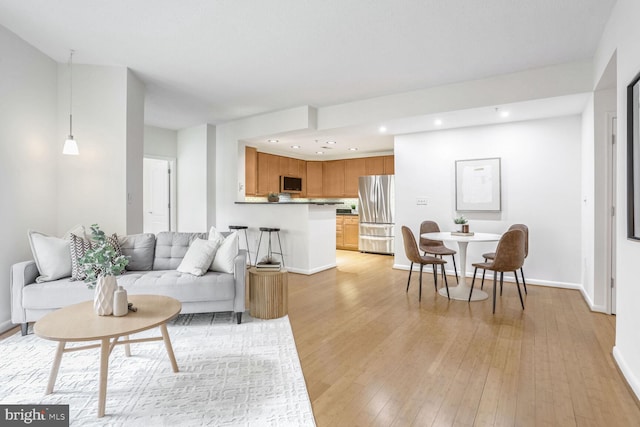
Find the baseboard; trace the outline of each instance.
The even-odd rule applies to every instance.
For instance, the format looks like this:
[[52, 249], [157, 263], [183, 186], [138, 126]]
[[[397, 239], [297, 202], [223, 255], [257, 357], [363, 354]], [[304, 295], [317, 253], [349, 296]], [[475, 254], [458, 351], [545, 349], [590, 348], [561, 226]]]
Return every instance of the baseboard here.
[[622, 355], [617, 346], [614, 346], [613, 351], [613, 355], [616, 362], [623, 376], [632, 390], [636, 396], [636, 398], [640, 400], [640, 383], [631, 370], [628, 365], [625, 361]]
[[334, 263], [330, 264], [308, 270], [288, 267], [285, 266], [285, 268], [288, 272], [306, 275], [310, 275], [333, 268], [337, 267], [337, 263]]
[[3, 321], [5, 322], [0, 323], [0, 334], [1, 334], [15, 327], [16, 325], [9, 320]]

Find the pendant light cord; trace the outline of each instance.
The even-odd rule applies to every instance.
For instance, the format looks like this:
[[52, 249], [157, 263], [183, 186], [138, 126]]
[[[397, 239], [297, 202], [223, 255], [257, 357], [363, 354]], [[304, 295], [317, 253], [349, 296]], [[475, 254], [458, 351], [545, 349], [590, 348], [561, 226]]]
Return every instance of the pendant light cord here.
[[73, 134], [72, 129], [72, 110], [73, 88], [73, 73], [72, 69], [73, 59], [74, 50], [70, 50], [69, 66], [70, 74], [70, 105], [69, 103], [70, 111], [70, 136], [74, 135]]

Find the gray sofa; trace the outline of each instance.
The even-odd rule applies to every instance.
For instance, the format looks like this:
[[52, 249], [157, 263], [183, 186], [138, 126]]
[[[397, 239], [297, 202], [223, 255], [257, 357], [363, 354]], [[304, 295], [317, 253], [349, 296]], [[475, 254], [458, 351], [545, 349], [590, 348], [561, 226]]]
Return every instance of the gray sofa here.
[[[142, 234], [120, 237], [118, 238], [123, 254], [130, 258], [125, 274], [117, 276], [117, 283], [123, 286], [129, 294], [155, 294], [173, 297], [182, 302], [182, 313], [224, 312], [229, 311], [236, 313], [237, 324], [241, 323], [242, 315], [245, 309], [245, 289], [246, 251], [240, 249], [234, 260], [234, 274], [209, 271], [201, 277], [175, 271], [193, 240], [197, 238], [207, 239], [207, 233], [194, 233], [162, 232], [157, 235], [151, 234]], [[35, 283], [39, 273], [34, 260], [12, 264], [10, 278], [12, 323], [22, 324], [22, 334], [26, 335], [28, 322], [36, 321], [50, 311], [73, 304], [93, 299], [94, 292], [82, 281], [72, 281], [70, 277], [48, 282]]]

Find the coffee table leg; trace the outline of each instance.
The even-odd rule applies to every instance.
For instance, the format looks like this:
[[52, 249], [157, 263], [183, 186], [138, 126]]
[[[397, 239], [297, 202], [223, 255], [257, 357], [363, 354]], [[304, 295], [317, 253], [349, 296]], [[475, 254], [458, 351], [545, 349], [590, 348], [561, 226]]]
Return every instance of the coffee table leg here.
[[99, 418], [104, 416], [105, 412], [106, 393], [107, 389], [108, 367], [110, 348], [110, 340], [106, 338], [102, 340], [101, 345], [100, 368], [99, 392], [98, 413]]
[[53, 391], [55, 383], [59, 369], [66, 342], [61, 340], [58, 344], [48, 383], [46, 391], [46, 394], [51, 394]]
[[172, 346], [169, 335], [167, 329], [166, 324], [162, 324], [160, 327], [164, 342], [167, 352], [173, 368], [173, 372], [177, 372], [179, 371], [177, 363], [174, 354]]
[[[131, 355], [130, 348], [130, 344], [126, 343], [128, 344], [125, 344], [125, 355], [126, 357], [130, 357]], [[130, 338], [129, 334], [124, 337], [127, 342]]]

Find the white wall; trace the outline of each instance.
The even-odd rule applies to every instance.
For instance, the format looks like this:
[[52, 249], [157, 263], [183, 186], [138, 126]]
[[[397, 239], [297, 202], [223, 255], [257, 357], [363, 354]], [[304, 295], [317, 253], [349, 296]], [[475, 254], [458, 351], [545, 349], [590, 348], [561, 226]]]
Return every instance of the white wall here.
[[[107, 67], [73, 64], [73, 130], [80, 152], [80, 156], [60, 156], [58, 161], [59, 171], [59, 190], [57, 200], [58, 233], [62, 234], [76, 224], [90, 225], [97, 222], [105, 232], [126, 234], [127, 228], [127, 69], [123, 67]], [[69, 131], [69, 72], [67, 64], [58, 64], [58, 71], [58, 126], [57, 139], [63, 141]], [[142, 195], [135, 192], [134, 197]], [[137, 206], [138, 200], [132, 200]]]
[[141, 80], [137, 78], [131, 70], [127, 70], [126, 89], [126, 100], [127, 104], [126, 113], [126, 193], [127, 200], [126, 212], [126, 234], [142, 233], [143, 229], [143, 166], [144, 144], [144, 109], [145, 87]]
[[181, 232], [202, 232], [207, 231], [207, 124], [178, 131], [177, 152], [177, 210], [177, 229]]
[[56, 233], [57, 224], [56, 207], [57, 188], [56, 183], [56, 162], [61, 153], [65, 136], [58, 135], [57, 110], [57, 65], [58, 64], [0, 25], [0, 123], [0, 195], [2, 202], [0, 213], [0, 241], [5, 242], [0, 247], [0, 333], [10, 327], [9, 274], [11, 264], [31, 258], [26, 231], [32, 229], [52, 234]]
[[171, 158], [175, 159], [177, 156], [177, 131], [151, 126], [144, 126], [144, 155], [154, 157]]
[[[469, 218], [471, 230], [481, 232], [504, 232], [512, 223], [525, 223], [530, 230], [529, 253], [524, 269], [527, 282], [558, 286], [579, 288], [581, 277], [580, 261], [581, 247], [580, 229], [581, 207], [581, 120], [578, 115], [558, 118], [424, 133], [395, 137], [396, 205], [396, 236], [401, 236], [400, 225], [408, 225], [417, 235], [421, 221], [429, 219], [437, 221], [444, 232], [453, 228], [452, 220], [455, 215], [455, 160], [500, 157], [502, 177], [502, 211], [498, 213], [463, 213]], [[480, 243], [470, 245], [468, 251], [468, 271], [473, 272], [469, 265], [480, 259], [482, 253], [494, 248], [496, 244]], [[406, 258], [401, 237], [396, 240], [395, 265], [408, 268], [409, 262]], [[426, 206], [415, 205], [417, 197], [429, 199]]]
[[617, 55], [617, 84], [618, 140], [622, 145], [617, 152], [617, 211], [623, 214], [618, 217], [616, 235], [617, 243], [616, 247], [617, 259], [616, 267], [617, 293], [616, 342], [613, 353], [621, 370], [638, 397], [640, 397], [640, 339], [638, 339], [638, 325], [640, 325], [640, 289], [636, 265], [640, 259], [640, 242], [627, 240], [626, 219], [627, 202], [626, 197], [626, 163], [627, 155], [625, 146], [627, 135], [626, 128], [627, 124], [626, 87], [640, 70], [640, 51], [637, 47], [637, 42], [640, 38], [640, 28], [637, 24], [637, 18], [640, 14], [640, 3], [636, 0], [618, 0], [606, 27], [594, 60], [596, 72], [594, 82], [599, 81], [613, 54]]
[[582, 169], [582, 202], [581, 225], [582, 247], [582, 264], [581, 281], [583, 285], [583, 295], [589, 304], [592, 308], [593, 306], [595, 264], [594, 239], [595, 225], [594, 221], [595, 179], [595, 174], [594, 121], [594, 96], [591, 95], [583, 112], [581, 119], [582, 124], [581, 145], [582, 159], [581, 157]]

